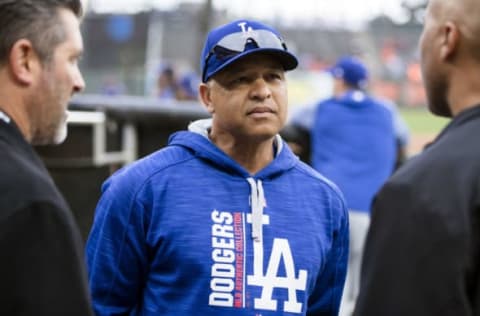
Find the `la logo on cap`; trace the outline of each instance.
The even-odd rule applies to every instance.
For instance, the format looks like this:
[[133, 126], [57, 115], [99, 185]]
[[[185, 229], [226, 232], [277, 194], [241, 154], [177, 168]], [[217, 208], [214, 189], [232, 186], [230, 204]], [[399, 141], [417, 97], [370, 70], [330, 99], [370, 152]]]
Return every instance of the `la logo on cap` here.
[[247, 26], [247, 22], [242, 22], [237, 24], [241, 28], [243, 35], [243, 37], [247, 38], [251, 38], [255, 39], [257, 35], [256, 33], [251, 26], [245, 27]]

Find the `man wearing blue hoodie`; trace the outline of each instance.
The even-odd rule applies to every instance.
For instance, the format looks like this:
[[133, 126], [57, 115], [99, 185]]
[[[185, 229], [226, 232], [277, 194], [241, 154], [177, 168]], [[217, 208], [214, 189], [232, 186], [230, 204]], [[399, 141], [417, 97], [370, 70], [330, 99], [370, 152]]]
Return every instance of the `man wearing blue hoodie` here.
[[304, 123], [310, 117], [311, 165], [322, 174], [334, 182], [344, 194], [349, 211], [350, 225], [350, 251], [347, 278], [340, 312], [341, 316], [351, 315], [359, 291], [360, 270], [363, 248], [369, 225], [371, 204], [375, 194], [393, 172], [397, 158], [397, 143], [406, 144], [408, 137], [408, 131], [399, 121], [395, 122], [395, 115], [390, 105], [371, 96], [366, 93], [368, 74], [366, 67], [357, 57], [341, 57], [330, 70], [334, 84], [332, 97], [322, 101], [316, 105], [310, 116], [297, 117], [293, 124], [301, 119]]
[[287, 85], [284, 72], [297, 66], [297, 59], [287, 48], [278, 32], [269, 26], [253, 21], [239, 20], [212, 30], [208, 35], [201, 58], [202, 76], [199, 92], [201, 99], [213, 118], [192, 123], [188, 131], [178, 132], [171, 137], [167, 147], [119, 171], [104, 184], [102, 197], [97, 207], [94, 222], [87, 246], [88, 267], [95, 310], [98, 316], [115, 315], [337, 315], [345, 278], [348, 252], [348, 215], [342, 195], [334, 185], [312, 169], [298, 160], [278, 134], [285, 122], [287, 114]]

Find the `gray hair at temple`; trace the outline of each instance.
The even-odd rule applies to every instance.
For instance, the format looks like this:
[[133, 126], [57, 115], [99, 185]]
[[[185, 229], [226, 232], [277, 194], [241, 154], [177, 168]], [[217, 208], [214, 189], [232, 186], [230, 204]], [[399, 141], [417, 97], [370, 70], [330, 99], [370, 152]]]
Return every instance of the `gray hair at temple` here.
[[83, 9], [81, 0], [0, 0], [0, 66], [6, 63], [10, 50], [17, 41], [21, 39], [26, 39], [30, 41], [41, 62], [45, 64], [49, 62], [57, 45], [64, 41], [66, 35], [59, 18], [58, 11], [63, 8], [71, 11], [80, 19], [83, 14]]

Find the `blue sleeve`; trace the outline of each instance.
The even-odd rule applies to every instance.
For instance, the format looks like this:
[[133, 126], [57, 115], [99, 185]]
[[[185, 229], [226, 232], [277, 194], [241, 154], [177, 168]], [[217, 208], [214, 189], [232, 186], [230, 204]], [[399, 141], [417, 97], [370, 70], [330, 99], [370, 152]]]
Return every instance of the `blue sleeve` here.
[[382, 104], [391, 112], [393, 122], [395, 135], [401, 146], [405, 147], [408, 145], [410, 136], [409, 129], [406, 123], [400, 114], [397, 107], [393, 102], [387, 101], [383, 101]]
[[349, 233], [348, 212], [344, 202], [340, 197], [334, 201], [332, 208], [334, 226], [332, 230], [332, 244], [329, 252], [327, 255], [327, 261], [318, 277], [315, 289], [309, 299], [308, 305], [307, 316], [334, 316], [338, 315], [340, 303], [343, 291], [346, 275], [348, 259], [349, 245]]
[[104, 186], [103, 194], [97, 206], [93, 224], [86, 246], [86, 252], [89, 280], [94, 309], [97, 316], [126, 315], [137, 305], [143, 289], [148, 263], [144, 229], [146, 221], [144, 207], [136, 198], [136, 186], [130, 180], [112, 178]]

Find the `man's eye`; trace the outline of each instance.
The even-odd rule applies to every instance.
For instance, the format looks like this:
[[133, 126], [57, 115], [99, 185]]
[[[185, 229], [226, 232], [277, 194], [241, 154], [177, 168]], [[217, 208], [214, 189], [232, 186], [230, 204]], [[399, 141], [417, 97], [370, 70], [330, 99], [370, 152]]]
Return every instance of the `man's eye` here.
[[282, 76], [278, 73], [271, 73], [268, 75], [268, 79], [271, 80], [281, 80], [282, 78]]
[[78, 64], [81, 60], [82, 59], [82, 55], [74, 55], [76, 56], [72, 56], [70, 59], [70, 62], [74, 64]]
[[233, 80], [232, 83], [235, 84], [240, 84], [248, 82], [248, 78], [244, 76], [240, 77], [238, 77]]

